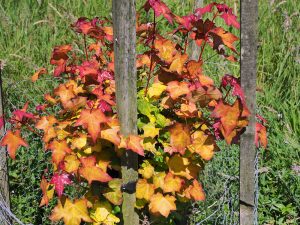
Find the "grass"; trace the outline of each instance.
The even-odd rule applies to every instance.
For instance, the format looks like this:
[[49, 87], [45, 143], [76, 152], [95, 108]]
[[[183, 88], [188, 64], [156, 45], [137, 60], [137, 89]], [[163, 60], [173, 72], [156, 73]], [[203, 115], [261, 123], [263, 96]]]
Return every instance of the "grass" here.
[[[300, 28], [297, 22], [299, 18], [300, 5], [296, 1], [288, 0], [284, 2], [259, 0], [259, 13], [258, 86], [262, 91], [258, 92], [258, 112], [268, 120], [269, 132], [269, 145], [268, 150], [260, 150], [259, 160], [260, 164], [259, 191], [259, 224], [299, 224], [300, 206], [300, 172], [296, 170], [300, 164], [300, 145], [299, 141], [300, 131], [299, 105], [300, 79], [300, 50], [298, 33]], [[73, 0], [67, 0], [63, 1], [55, 0], [38, 1], [34, 0], [14, 1], [0, 0], [0, 60], [6, 63], [3, 72], [3, 81], [6, 111], [8, 113], [23, 106], [26, 101], [30, 101], [32, 106], [41, 101], [42, 94], [48, 92], [55, 84], [51, 78], [46, 77], [33, 86], [30, 77], [37, 68], [45, 66], [47, 68], [53, 46], [69, 43], [74, 37], [76, 45], [83, 45], [82, 41], [69, 29], [69, 25], [77, 18], [81, 16], [92, 17], [96, 16], [109, 15], [110, 9], [110, 1], [102, 0], [91, 0], [87, 1]], [[237, 215], [238, 175], [238, 148], [229, 149], [222, 145], [222, 151], [217, 153], [200, 178], [206, 188], [207, 196], [207, 202], [194, 205], [194, 213], [191, 217], [192, 223], [213, 224], [233, 224], [237, 219]], [[24, 223], [41, 224], [46, 224], [46, 218], [51, 208], [38, 208], [41, 195], [39, 184], [40, 177], [47, 165], [48, 154], [43, 152], [41, 144], [33, 134], [30, 139], [34, 140], [30, 148], [21, 150], [18, 154], [18, 161], [9, 161], [12, 210]], [[206, 74], [215, 77], [226, 73], [239, 74], [239, 65], [230, 66], [224, 61], [220, 62], [217, 56], [210, 60], [205, 69]], [[191, 1], [186, 2], [178, 0], [170, 2], [170, 6], [179, 15], [187, 12]], [[138, 1], [138, 9], [142, 2]]]
[[300, 224], [300, 177], [295, 168], [300, 165], [300, 145], [299, 141], [300, 129], [299, 105], [300, 103], [300, 88], [299, 39], [298, 35], [299, 31], [299, 18], [300, 6], [293, 1], [272, 1], [261, 1], [259, 7], [259, 17], [260, 21], [259, 26], [258, 73], [258, 87], [262, 89], [258, 96], [258, 111], [268, 120], [269, 126], [269, 146], [267, 151], [261, 151], [260, 158], [260, 168], [262, 168], [259, 181], [260, 192], [259, 199], [259, 224]]

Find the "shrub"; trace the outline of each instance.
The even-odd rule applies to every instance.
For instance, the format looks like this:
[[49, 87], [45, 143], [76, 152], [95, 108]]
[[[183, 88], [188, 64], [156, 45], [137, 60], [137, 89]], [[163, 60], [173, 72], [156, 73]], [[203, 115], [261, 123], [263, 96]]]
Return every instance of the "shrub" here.
[[[237, 78], [230, 75], [223, 76], [220, 87], [215, 86], [213, 79], [204, 75], [202, 68], [204, 63], [203, 52], [210, 47], [218, 54], [230, 61], [237, 62], [235, 44], [239, 38], [215, 24], [215, 20], [222, 19], [228, 26], [239, 29], [239, 25], [230, 8], [224, 4], [213, 3], [201, 8], [196, 9], [194, 13], [184, 16], [175, 15], [161, 0], [147, 0], [139, 14], [153, 10], [153, 23], [147, 23], [137, 15], [137, 47], [142, 53], [138, 54], [136, 60], [138, 87], [138, 135], [121, 136], [116, 109], [115, 96], [113, 37], [112, 22], [106, 18], [80, 18], [71, 27], [82, 37], [84, 43], [81, 50], [75, 43], [57, 46], [53, 49], [50, 62], [54, 67], [53, 76], [60, 84], [50, 93], [45, 94], [43, 103], [36, 106], [35, 112], [28, 112], [28, 103], [21, 109], [14, 111], [12, 117], [8, 119], [12, 126], [1, 141], [1, 145], [6, 145], [11, 158], [15, 159], [17, 149], [21, 146], [27, 147], [28, 143], [21, 137], [22, 131], [29, 130], [42, 139], [46, 151], [50, 150], [53, 169], [45, 170], [40, 183], [43, 195], [39, 206], [44, 206], [55, 200], [54, 196], [58, 196], [58, 202], [49, 218], [54, 222], [63, 219], [66, 225], [79, 225], [81, 221], [90, 222], [97, 224], [114, 224], [119, 222], [120, 207], [122, 200], [120, 165], [120, 156], [126, 151], [133, 151], [139, 155], [139, 178], [136, 186], [137, 208], [140, 214], [166, 217], [170, 221], [177, 218], [174, 213], [169, 217], [170, 212], [183, 210], [188, 201], [204, 201], [205, 193], [197, 178], [199, 173], [218, 150], [215, 140], [224, 139], [229, 144], [238, 143], [238, 138], [247, 125], [249, 112], [245, 103], [245, 98]], [[171, 34], [161, 34], [157, 27], [157, 19], [160, 15], [165, 18], [174, 30]], [[200, 47], [199, 59], [192, 59], [187, 52], [188, 44], [194, 40]], [[266, 145], [264, 127], [261, 125], [256, 139]], [[32, 77], [33, 82], [48, 73], [45, 68], [41, 68]]]

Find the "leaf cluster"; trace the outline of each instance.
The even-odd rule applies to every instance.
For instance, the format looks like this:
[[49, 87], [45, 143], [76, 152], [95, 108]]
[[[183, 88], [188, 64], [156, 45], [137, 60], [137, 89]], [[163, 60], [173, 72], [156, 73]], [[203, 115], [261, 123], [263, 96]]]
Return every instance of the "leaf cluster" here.
[[[50, 219], [56, 221], [63, 219], [66, 225], [79, 225], [81, 221], [97, 224], [114, 224], [120, 222], [118, 206], [122, 204], [120, 158], [125, 151], [133, 151], [139, 155], [139, 178], [137, 182], [136, 193], [137, 200], [136, 207], [141, 213], [150, 213], [155, 216], [168, 217], [171, 212], [176, 210], [180, 204], [192, 201], [205, 201], [205, 192], [197, 178], [200, 172], [218, 149], [215, 141], [224, 139], [228, 144], [237, 143], [240, 135], [248, 124], [249, 111], [245, 102], [245, 98], [238, 79], [230, 75], [225, 75], [219, 87], [215, 85], [213, 79], [205, 75], [202, 69], [204, 62], [202, 56], [206, 48], [210, 47], [219, 55], [234, 63], [238, 55], [234, 45], [239, 38], [214, 23], [218, 16], [230, 27], [239, 28], [239, 24], [229, 7], [224, 4], [213, 3], [195, 10], [192, 14], [183, 16], [175, 15], [164, 2], [157, 0], [147, 0], [139, 14], [153, 10], [153, 22], [142, 21], [138, 13], [136, 26], [138, 49], [144, 49], [136, 58], [136, 63], [138, 78], [138, 135], [121, 136], [115, 99], [116, 91], [114, 67], [114, 47], [112, 20], [105, 18], [80, 18], [71, 27], [83, 38], [82, 50], [76, 44], [68, 44], [54, 47], [50, 62], [53, 67], [53, 77], [61, 82], [51, 93], [44, 94], [44, 102], [37, 106], [34, 112], [28, 112], [28, 103], [21, 109], [15, 111], [9, 121], [13, 125], [1, 141], [1, 145], [6, 145], [10, 156], [14, 159], [18, 148], [29, 144], [21, 137], [22, 130], [28, 130], [40, 137], [44, 144], [44, 151], [51, 151], [51, 160], [54, 173], [45, 173], [40, 184], [43, 195], [40, 206], [47, 205], [56, 195], [59, 199], [58, 204], [54, 209]], [[65, 194], [65, 186], [81, 186], [86, 191], [80, 198], [72, 200]], [[161, 34], [157, 27], [157, 20], [161, 15], [175, 28], [171, 34]], [[188, 43], [194, 40], [200, 47], [199, 59], [192, 59], [187, 52]], [[264, 146], [267, 144], [265, 126], [258, 122], [256, 141]], [[41, 68], [32, 77], [33, 82], [48, 73], [45, 68]], [[212, 14], [212, 19], [203, 20], [204, 14]], [[98, 187], [95, 192], [94, 185]]]

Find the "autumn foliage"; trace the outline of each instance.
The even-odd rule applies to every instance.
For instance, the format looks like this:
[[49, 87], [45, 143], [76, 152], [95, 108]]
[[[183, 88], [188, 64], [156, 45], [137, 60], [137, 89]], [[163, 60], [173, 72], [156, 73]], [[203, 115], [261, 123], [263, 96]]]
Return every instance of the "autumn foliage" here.
[[[203, 73], [203, 52], [210, 47], [218, 54], [233, 63], [237, 61], [238, 55], [236, 48], [238, 37], [227, 31], [229, 26], [239, 30], [240, 26], [231, 8], [224, 4], [213, 3], [198, 9], [193, 13], [183, 16], [175, 15], [161, 0], [148, 0], [139, 13], [154, 11], [154, 22], [145, 22], [137, 15], [137, 42], [142, 52], [137, 55], [138, 87], [138, 135], [122, 136], [116, 111], [114, 69], [113, 34], [111, 19], [95, 19], [79, 18], [71, 27], [82, 37], [83, 43], [80, 49], [71, 44], [56, 46], [53, 50], [50, 62], [54, 69], [51, 73], [55, 79], [59, 78], [60, 84], [50, 93], [44, 95], [44, 102], [37, 106], [35, 112], [28, 112], [28, 104], [13, 113], [12, 117], [7, 119], [11, 124], [11, 128], [2, 139], [1, 146], [7, 146], [10, 157], [15, 159], [17, 150], [20, 146], [28, 147], [27, 143], [21, 136], [22, 131], [28, 130], [41, 137], [45, 151], [51, 151], [52, 157], [53, 171], [43, 174], [41, 180], [41, 188], [43, 195], [40, 206], [45, 206], [57, 196], [58, 202], [49, 218], [54, 221], [63, 220], [66, 225], [78, 225], [83, 221], [95, 224], [115, 224], [120, 221], [118, 212], [112, 209], [122, 204], [120, 157], [124, 151], [133, 151], [139, 155], [139, 178], [136, 191], [137, 202], [136, 207], [139, 211], [159, 216], [167, 217], [178, 208], [178, 204], [190, 201], [205, 201], [205, 193], [201, 184], [197, 179], [200, 172], [218, 149], [216, 140], [225, 140], [228, 144], [237, 143], [239, 137], [247, 125], [250, 113], [245, 102], [245, 98], [238, 79], [230, 75], [225, 75], [221, 81], [220, 86], [216, 86], [214, 80]], [[157, 25], [157, 17], [163, 16], [174, 30], [168, 34], [160, 34]], [[81, 198], [75, 199], [65, 193], [65, 187], [77, 185], [84, 190]], [[199, 59], [191, 59], [187, 51], [190, 41], [194, 41], [201, 47]], [[266, 147], [266, 129], [262, 123], [258, 123], [256, 141]], [[42, 68], [32, 75], [32, 81], [36, 82], [43, 76], [49, 76], [46, 68]], [[219, 27], [215, 24], [217, 20], [225, 21], [227, 28]], [[93, 184], [98, 185], [100, 192], [93, 191]]]

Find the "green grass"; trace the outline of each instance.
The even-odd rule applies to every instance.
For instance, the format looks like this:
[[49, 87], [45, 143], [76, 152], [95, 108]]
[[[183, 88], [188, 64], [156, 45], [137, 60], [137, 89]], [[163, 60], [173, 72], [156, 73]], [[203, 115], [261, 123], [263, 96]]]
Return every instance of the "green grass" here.
[[[270, 1], [260, 0], [259, 13], [259, 31], [258, 86], [262, 91], [258, 93], [258, 112], [268, 120], [269, 132], [269, 149], [260, 151], [260, 168], [263, 168], [259, 180], [260, 189], [259, 202], [259, 224], [300, 224], [300, 176], [293, 170], [293, 166], [300, 166], [300, 126], [299, 109], [300, 75], [299, 21], [300, 5], [295, 1], [289, 0], [281, 4], [277, 0], [270, 6]], [[91, 17], [109, 15], [110, 11], [110, 1], [102, 0], [64, 0], [48, 0], [44, 1], [28, 0], [17, 1], [0, 0], [0, 60], [6, 63], [3, 72], [3, 81], [6, 112], [22, 107], [26, 101], [30, 101], [32, 106], [40, 102], [43, 94], [49, 91], [55, 84], [51, 78], [46, 76], [35, 84], [30, 81], [31, 76], [38, 67], [46, 67], [50, 69], [49, 62], [50, 56], [53, 46], [69, 43], [73, 38], [78, 46], [83, 46], [83, 41], [69, 29], [69, 25], [81, 16]], [[207, 193], [207, 202], [194, 205], [194, 209], [199, 215], [190, 217], [195, 223], [203, 220], [219, 209], [218, 213], [206, 220], [203, 224], [233, 224], [228, 218], [236, 219], [238, 215], [234, 212], [238, 207], [235, 197], [238, 193], [238, 182], [235, 178], [238, 174], [238, 148], [230, 149], [223, 147], [203, 173], [200, 178], [204, 185]], [[25, 223], [40, 224], [46, 224], [46, 218], [51, 208], [38, 208], [41, 195], [39, 184], [40, 177], [48, 162], [49, 154], [44, 152], [41, 144], [34, 135], [30, 135], [32, 142], [30, 148], [19, 151], [17, 161], [9, 161], [12, 209], [17, 216]], [[239, 64], [229, 65], [224, 61], [220, 62], [219, 57], [214, 57], [206, 64], [205, 73], [215, 78], [227, 73], [239, 75]], [[181, 15], [188, 11], [191, 1], [170, 1], [170, 6], [177, 14]], [[292, 22], [291, 27], [287, 27], [289, 16]], [[207, 58], [211, 56], [212, 52], [208, 52]], [[138, 1], [139, 9], [142, 1]], [[162, 22], [161, 27], [166, 27]]]
[[[300, 131], [300, 113], [299, 109], [300, 99], [300, 88], [299, 39], [299, 17], [300, 5], [293, 1], [277, 1], [272, 5], [267, 1], [260, 0], [259, 11], [259, 43], [258, 66], [258, 87], [262, 89], [258, 96], [258, 111], [268, 120], [269, 126], [269, 146], [267, 150], [262, 150], [260, 156], [260, 168], [264, 167], [266, 172], [260, 174], [259, 184], [260, 188], [259, 203], [259, 224], [300, 224], [300, 176], [292, 168], [300, 164], [300, 145], [299, 141]], [[291, 26], [287, 26], [289, 22]]]

